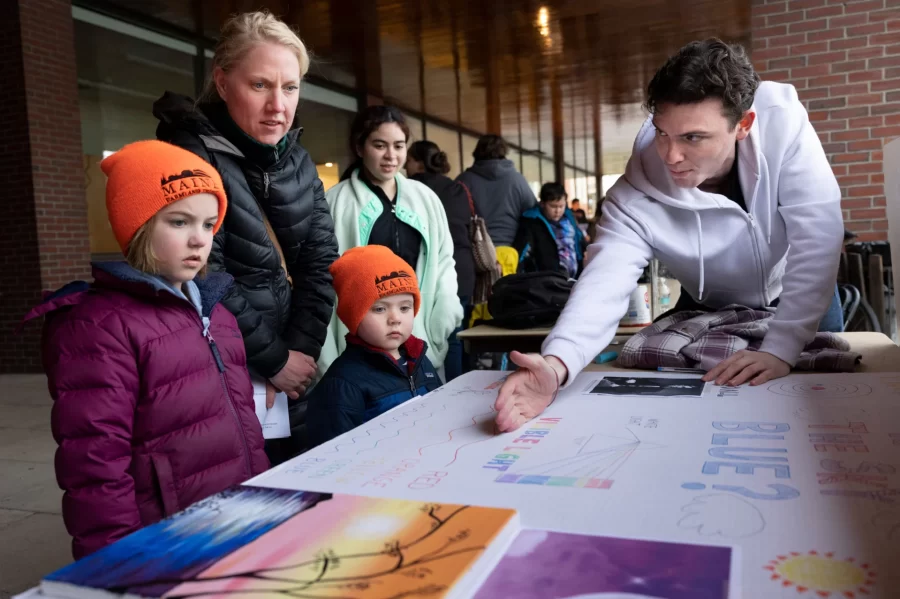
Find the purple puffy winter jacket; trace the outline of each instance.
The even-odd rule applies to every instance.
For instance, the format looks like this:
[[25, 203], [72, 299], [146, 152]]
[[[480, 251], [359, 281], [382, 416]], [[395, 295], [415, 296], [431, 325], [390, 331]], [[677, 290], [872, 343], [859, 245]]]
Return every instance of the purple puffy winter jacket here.
[[73, 553], [76, 559], [95, 551], [136, 530], [268, 469], [260, 423], [256, 417], [243, 340], [234, 317], [219, 301], [233, 282], [229, 275], [216, 273], [195, 281], [199, 289], [203, 316], [209, 316], [208, 340], [203, 333], [203, 322], [196, 306], [124, 263], [102, 263], [93, 265], [94, 284], [72, 283], [44, 301], [25, 318], [48, 315], [44, 331], [43, 360], [53, 401], [52, 432], [59, 446], [55, 458], [56, 477], [63, 493], [63, 519], [73, 539]]

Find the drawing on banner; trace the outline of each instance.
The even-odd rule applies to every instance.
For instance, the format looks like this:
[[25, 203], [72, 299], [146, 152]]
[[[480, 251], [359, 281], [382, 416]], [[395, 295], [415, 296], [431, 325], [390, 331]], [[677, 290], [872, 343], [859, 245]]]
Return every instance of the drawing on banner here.
[[386, 429], [386, 424], [393, 423], [399, 423], [401, 418], [415, 413], [424, 408], [424, 405], [420, 402], [415, 402], [415, 404], [402, 411], [398, 414], [393, 416], [389, 422], [380, 424], [380, 426], [367, 428], [360, 434], [354, 435], [347, 441], [339, 441], [325, 453], [338, 453], [341, 447], [357, 445], [358, 441], [362, 442], [368, 438], [371, 440], [373, 432], [379, 432], [379, 428]]
[[[398, 428], [393, 434], [377, 440], [372, 447], [363, 448], [357, 451], [357, 455], [367, 451], [371, 451], [377, 448], [380, 443], [387, 440], [400, 437], [403, 431], [413, 429], [419, 423], [431, 418], [437, 413], [446, 410], [446, 404], [442, 404], [440, 408], [436, 408], [432, 410], [426, 415], [423, 414], [422, 417], [414, 419], [412, 423], [408, 426]], [[419, 407], [422, 408], [429, 408], [428, 404], [422, 402]], [[379, 426], [386, 429], [386, 423], [381, 423]], [[393, 420], [400, 422], [396, 418]], [[404, 416], [409, 413], [403, 413]]]
[[676, 397], [681, 396], [698, 397], [702, 396], [706, 383], [699, 379], [681, 378], [635, 377], [604, 377], [593, 386], [588, 393], [594, 395]]
[[508, 374], [480, 389], [476, 389], [469, 385], [461, 389], [452, 391], [449, 397], [456, 397], [464, 395], [468, 396], [475, 395], [496, 395], [499, 391], [499, 389], [507, 379], [509, 376]]
[[454, 443], [454, 433], [458, 442], [461, 438], [476, 437], [457, 446], [448, 462], [444, 466], [449, 466], [455, 463], [463, 449], [472, 445], [493, 439], [496, 432], [494, 403], [490, 402], [485, 411], [470, 418], [471, 423], [464, 426], [452, 429], [447, 432], [447, 439], [439, 442], [423, 446], [418, 448], [418, 456], [424, 456], [428, 450]]
[[494, 482], [505, 483], [562, 487], [571, 487], [608, 490], [613, 486], [615, 474], [638, 449], [663, 449], [663, 445], [642, 442], [629, 428], [625, 428], [626, 433], [622, 437], [595, 434], [587, 438], [574, 455], [519, 469], [497, 477]]
[[[430, 403], [418, 401], [391, 415], [389, 419], [382, 422], [375, 427], [367, 423], [361, 433], [356, 428], [348, 441], [341, 440], [322, 453], [343, 453], [341, 448], [348, 448], [348, 452], [355, 450], [356, 455], [374, 449], [384, 440], [400, 437], [403, 431], [414, 428], [417, 424], [433, 417], [436, 413], [446, 410], [446, 404], [432, 407]], [[389, 433], [395, 424], [399, 426], [392, 433], [385, 436], [377, 436], [383, 433]], [[411, 423], [404, 425], [404, 421], [410, 416], [414, 417]]]
[[474, 389], [468, 386], [461, 389], [455, 390], [450, 393], [449, 396], [454, 398], [462, 396], [470, 397], [476, 395], [487, 396], [491, 395], [496, 396], [498, 393], [496, 389]]
[[889, 476], [896, 474], [896, 468], [890, 464], [865, 461], [857, 465], [845, 465], [841, 460], [829, 459], [824, 459], [820, 461], [820, 471], [816, 473], [819, 485], [836, 485], [841, 484], [866, 486], [881, 489], [887, 489], [890, 483]]
[[862, 383], [798, 382], [778, 382], [769, 386], [768, 391], [777, 395], [789, 397], [803, 397], [807, 398], [816, 397], [843, 399], [866, 396], [872, 393], [872, 388], [868, 385]]
[[793, 587], [801, 594], [811, 591], [825, 599], [832, 596], [852, 599], [870, 595], [876, 583], [876, 573], [868, 563], [858, 564], [856, 559], [852, 557], [842, 559], [835, 556], [834, 552], [821, 553], [815, 550], [805, 553], [791, 552], [777, 557], [764, 566], [765, 570], [771, 571], [771, 581], [777, 581], [784, 587]]
[[[431, 395], [404, 405], [386, 415], [376, 426], [369, 422], [353, 432], [347, 440], [339, 439], [322, 452], [328, 454], [354, 453], [358, 455], [373, 451], [385, 442], [402, 437], [406, 431], [413, 429], [420, 423], [430, 419], [439, 413], [448, 412], [447, 403], [437, 404], [435, 400], [441, 400], [440, 396]], [[469, 385], [457, 390], [449, 390], [449, 394], [442, 396], [456, 399], [463, 397], [482, 400], [486, 396], [496, 397], [499, 388], [506, 379], [508, 375], [483, 385]], [[489, 407], [493, 416], [493, 398]], [[486, 440], [491, 438], [482, 436], [479, 440]], [[469, 424], [461, 428], [468, 428], [474, 425]]]
[[[709, 537], [718, 536], [729, 539], [746, 538], [762, 532], [767, 525], [761, 512], [750, 502], [732, 495], [722, 494], [696, 496], [693, 501], [680, 509], [683, 515], [677, 523], [678, 528], [696, 530], [700, 536]], [[689, 482], [684, 487], [691, 489]]]

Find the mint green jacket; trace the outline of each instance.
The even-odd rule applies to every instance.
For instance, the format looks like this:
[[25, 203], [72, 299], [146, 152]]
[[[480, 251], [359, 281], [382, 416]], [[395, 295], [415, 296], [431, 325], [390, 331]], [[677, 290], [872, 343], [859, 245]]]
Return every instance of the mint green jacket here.
[[[421, 306], [414, 322], [413, 335], [428, 342], [428, 357], [436, 369], [442, 366], [448, 350], [448, 337], [462, 322], [463, 310], [457, 295], [457, 278], [453, 256], [454, 249], [445, 212], [437, 195], [425, 185], [398, 174], [395, 178], [397, 186], [396, 214], [399, 219], [416, 229], [422, 236], [423, 242], [415, 268], [421, 293]], [[383, 211], [383, 204], [358, 176], [358, 169], [351, 177], [328, 190], [326, 197], [334, 222], [339, 255], [354, 247], [367, 245], [372, 228]], [[318, 364], [320, 377], [344, 350], [347, 331], [334, 312]]]

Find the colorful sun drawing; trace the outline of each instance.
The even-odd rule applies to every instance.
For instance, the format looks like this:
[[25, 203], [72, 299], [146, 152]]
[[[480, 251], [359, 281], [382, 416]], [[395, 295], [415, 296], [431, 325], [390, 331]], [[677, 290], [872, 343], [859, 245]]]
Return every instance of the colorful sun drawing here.
[[799, 594], [810, 593], [811, 596], [856, 599], [869, 596], [876, 582], [876, 573], [868, 563], [859, 563], [852, 557], [844, 559], [836, 558], [834, 552], [822, 553], [810, 551], [806, 553], [791, 552], [771, 561], [763, 568], [771, 572], [771, 580], [780, 582], [783, 587], [794, 587]]

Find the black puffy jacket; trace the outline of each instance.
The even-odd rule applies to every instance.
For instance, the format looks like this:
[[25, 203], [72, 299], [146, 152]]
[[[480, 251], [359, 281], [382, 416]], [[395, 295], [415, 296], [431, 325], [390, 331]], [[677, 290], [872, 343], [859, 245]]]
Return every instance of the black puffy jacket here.
[[[208, 265], [211, 271], [226, 271], [234, 277], [236, 284], [222, 302], [236, 317], [244, 338], [250, 371], [267, 379], [275, 376], [285, 365], [290, 349], [318, 359], [332, 313], [335, 297], [329, 268], [338, 255], [333, 223], [314, 163], [297, 141], [301, 129], [290, 131], [280, 154], [275, 149], [270, 161], [251, 160], [215, 127], [211, 118], [221, 106], [195, 106], [190, 98], [168, 92], [154, 104], [153, 113], [160, 121], [157, 138], [189, 150], [210, 162], [221, 174], [229, 204], [223, 226], [215, 237]], [[292, 289], [281, 263], [281, 259], [266, 230], [261, 210], [267, 215], [284, 254], [286, 266], [293, 283]]]

